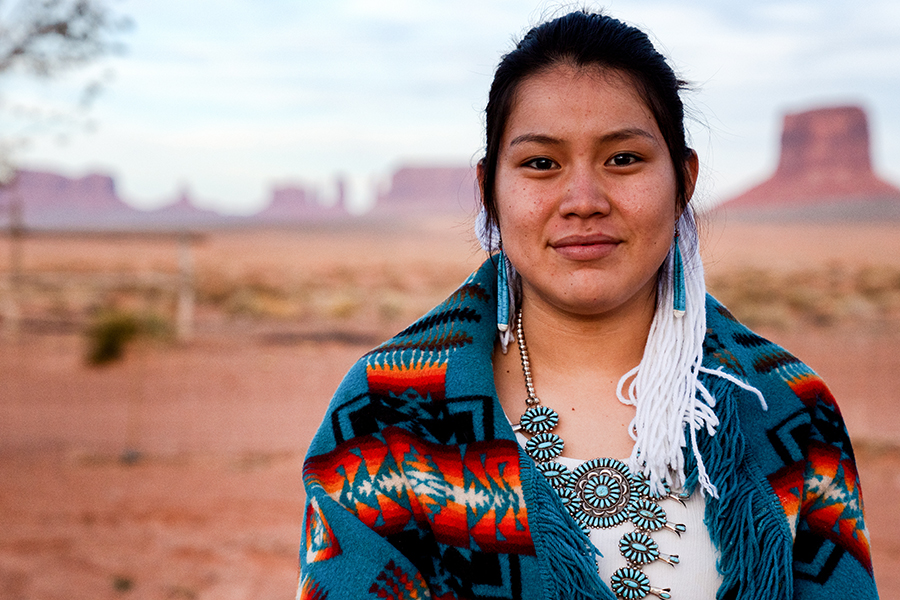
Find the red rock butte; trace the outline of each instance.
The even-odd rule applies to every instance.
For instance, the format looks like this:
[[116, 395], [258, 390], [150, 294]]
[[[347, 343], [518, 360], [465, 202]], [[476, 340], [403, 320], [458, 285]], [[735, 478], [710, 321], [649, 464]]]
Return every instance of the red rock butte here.
[[868, 123], [865, 111], [857, 106], [842, 106], [818, 109], [785, 115], [782, 134], [780, 159], [775, 174], [769, 179], [721, 205], [729, 213], [780, 216], [815, 217], [817, 212], [826, 217], [869, 218], [900, 218], [900, 189], [879, 178], [872, 169]]

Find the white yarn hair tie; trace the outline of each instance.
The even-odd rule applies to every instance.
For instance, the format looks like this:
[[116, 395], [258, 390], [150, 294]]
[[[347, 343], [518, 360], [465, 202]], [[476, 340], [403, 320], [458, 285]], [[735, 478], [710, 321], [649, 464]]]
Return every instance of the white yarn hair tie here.
[[[714, 411], [716, 400], [698, 378], [700, 371], [721, 377], [757, 395], [765, 411], [766, 404], [762, 394], [757, 389], [727, 373], [702, 367], [703, 347], [706, 331], [706, 288], [695, 219], [690, 204], [683, 212], [677, 223], [683, 264], [686, 299], [686, 313], [677, 319], [672, 308], [674, 292], [671, 278], [675, 253], [670, 249], [658, 283], [657, 306], [641, 362], [621, 378], [617, 386], [617, 396], [622, 403], [635, 406], [637, 412], [628, 429], [635, 442], [629, 461], [629, 468], [647, 475], [654, 493], [663, 493], [666, 485], [676, 491], [682, 491], [685, 483], [684, 461], [685, 427], [689, 428], [691, 449], [697, 465], [699, 482], [702, 491], [718, 499], [718, 491], [709, 478], [697, 443], [697, 431], [704, 428], [710, 436], [715, 435], [719, 420]], [[627, 396], [622, 390], [628, 383]]]
[[488, 221], [488, 213], [483, 205], [476, 217], [475, 228], [476, 237], [484, 251], [490, 254], [500, 250], [500, 233], [496, 224]]

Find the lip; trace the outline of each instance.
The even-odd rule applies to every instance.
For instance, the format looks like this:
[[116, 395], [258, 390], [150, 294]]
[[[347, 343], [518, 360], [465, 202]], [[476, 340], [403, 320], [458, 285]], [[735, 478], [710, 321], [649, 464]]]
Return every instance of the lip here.
[[550, 244], [561, 256], [573, 260], [593, 260], [607, 256], [615, 250], [621, 240], [604, 234], [573, 234], [554, 240]]

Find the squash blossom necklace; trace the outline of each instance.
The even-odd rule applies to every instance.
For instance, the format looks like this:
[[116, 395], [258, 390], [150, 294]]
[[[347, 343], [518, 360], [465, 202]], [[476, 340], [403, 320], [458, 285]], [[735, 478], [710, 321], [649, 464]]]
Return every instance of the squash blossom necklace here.
[[639, 600], [652, 594], [663, 600], [671, 600], [670, 589], [652, 587], [642, 567], [659, 560], [674, 566], [679, 564], [679, 556], [660, 553], [657, 542], [649, 534], [666, 528], [679, 535], [686, 530], [683, 524], [670, 523], [664, 510], [659, 505], [660, 499], [671, 498], [683, 503], [677, 494], [653, 495], [645, 475], [633, 472], [621, 461], [608, 458], [596, 458], [583, 463], [572, 471], [555, 460], [563, 451], [564, 443], [561, 437], [552, 432], [559, 422], [559, 415], [555, 410], [542, 405], [534, 390], [528, 353], [523, 330], [521, 307], [517, 315], [516, 333], [527, 392], [526, 409], [513, 431], [522, 430], [531, 435], [525, 446], [525, 451], [537, 464], [537, 468], [549, 482], [570, 514], [588, 536], [591, 529], [608, 528], [630, 521], [634, 527], [633, 531], [625, 534], [619, 541], [619, 550], [628, 565], [613, 572], [610, 584], [612, 590], [620, 600]]

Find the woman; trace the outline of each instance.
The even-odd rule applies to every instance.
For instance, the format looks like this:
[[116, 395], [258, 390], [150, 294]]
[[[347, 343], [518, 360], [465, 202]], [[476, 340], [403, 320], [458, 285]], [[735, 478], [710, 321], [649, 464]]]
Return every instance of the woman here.
[[722, 305], [706, 295], [690, 201], [698, 171], [697, 155], [686, 146], [679, 81], [643, 33], [606, 16], [576, 12], [534, 28], [498, 66], [487, 105], [486, 152], [477, 169], [484, 208], [478, 224], [482, 244], [495, 254], [443, 304], [359, 361], [338, 389], [304, 466], [307, 499], [298, 597], [359, 598], [801, 598], [876, 597], [852, 451], [833, 398], [815, 374], [792, 356], [739, 325]]

